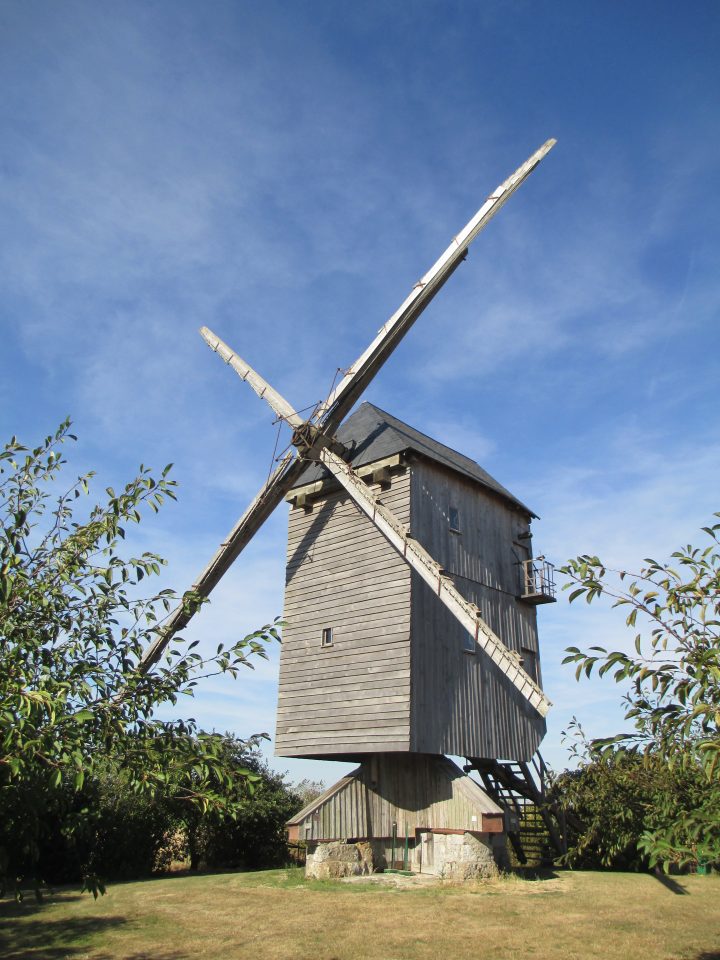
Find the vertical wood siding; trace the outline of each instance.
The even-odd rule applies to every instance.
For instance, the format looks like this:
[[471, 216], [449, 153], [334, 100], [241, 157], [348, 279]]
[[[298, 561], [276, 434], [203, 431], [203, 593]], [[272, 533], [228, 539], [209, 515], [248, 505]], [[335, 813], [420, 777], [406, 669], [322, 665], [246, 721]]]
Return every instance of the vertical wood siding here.
[[[275, 752], [281, 756], [327, 756], [410, 749], [410, 569], [344, 492], [336, 492], [316, 502], [312, 511], [290, 510], [284, 612], [285, 626], [281, 654]], [[410, 478], [408, 473], [394, 477], [389, 491], [372, 488], [405, 523], [410, 521]], [[322, 647], [322, 630], [331, 626], [333, 633], [332, 646]]]
[[[545, 723], [481, 650], [467, 653], [468, 637], [419, 576], [412, 574], [412, 749], [423, 752], [494, 758], [529, 760], [545, 733]], [[520, 552], [514, 544], [529, 527], [529, 516], [496, 496], [441, 466], [419, 459], [411, 467], [411, 532], [452, 576], [458, 590], [481, 609], [483, 618], [507, 646], [526, 656], [540, 683], [536, 608], [518, 601]], [[460, 532], [450, 530], [450, 506], [458, 510]]]
[[441, 829], [481, 831], [483, 814], [500, 814], [500, 810], [475, 782], [463, 774], [453, 762], [445, 758], [408, 754], [381, 754], [365, 762], [356, 771], [344, 778], [327, 799], [292, 819], [289, 823], [299, 825], [299, 838], [309, 840], [391, 838], [395, 822], [400, 845], [404, 841], [405, 829], [413, 839], [417, 829]]

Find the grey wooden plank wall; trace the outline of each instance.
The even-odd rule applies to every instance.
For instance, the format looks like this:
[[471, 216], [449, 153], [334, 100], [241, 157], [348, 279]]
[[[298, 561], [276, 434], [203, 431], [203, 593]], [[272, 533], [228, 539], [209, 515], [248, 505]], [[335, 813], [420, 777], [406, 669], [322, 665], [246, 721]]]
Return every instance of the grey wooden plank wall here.
[[[464, 756], [529, 760], [545, 733], [545, 723], [481, 650], [467, 653], [468, 636], [415, 573], [412, 577], [413, 692], [411, 745], [413, 750]], [[480, 607], [484, 618], [507, 646], [524, 656], [526, 668], [540, 681], [536, 608], [518, 601], [520, 545], [529, 527], [530, 517], [491, 493], [436, 464], [419, 459], [411, 467], [412, 491], [411, 532], [449, 572], [461, 593]], [[450, 506], [458, 510], [459, 532], [450, 530]]]
[[299, 824], [300, 839], [319, 840], [361, 838], [369, 837], [388, 838], [392, 836], [393, 823], [397, 824], [397, 836], [402, 846], [406, 827], [410, 837], [414, 838], [416, 830], [424, 828], [481, 831], [483, 813], [496, 809], [479, 787], [462, 774], [455, 764], [443, 757], [431, 757], [410, 754], [388, 755], [382, 754], [363, 763], [355, 775], [349, 776], [344, 786]]
[[[286, 622], [281, 653], [275, 752], [280, 756], [324, 756], [362, 754], [368, 751], [400, 751], [410, 749], [410, 569], [344, 492], [336, 492], [317, 502], [310, 513], [297, 509], [290, 510], [284, 615]], [[390, 490], [373, 488], [404, 523], [410, 520], [410, 477], [408, 473], [394, 476]], [[322, 630], [327, 626], [333, 629], [333, 646], [321, 646]]]

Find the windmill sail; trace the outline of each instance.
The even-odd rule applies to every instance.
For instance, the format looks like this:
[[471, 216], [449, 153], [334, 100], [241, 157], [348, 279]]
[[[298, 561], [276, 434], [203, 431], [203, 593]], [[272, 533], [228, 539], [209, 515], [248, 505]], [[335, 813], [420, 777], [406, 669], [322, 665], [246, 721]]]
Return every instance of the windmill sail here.
[[[237, 557], [283, 499], [305, 469], [307, 464], [290, 454], [286, 455], [245, 512], [232, 529], [191, 589], [201, 597], [207, 598]], [[145, 650], [140, 665], [142, 670], [147, 670], [157, 662], [175, 634], [187, 625], [196, 611], [193, 605], [180, 604], [168, 618], [154, 642]]]
[[466, 256], [471, 243], [554, 146], [557, 140], [550, 138], [535, 153], [495, 190], [431, 268], [417, 283], [407, 298], [383, 326], [367, 349], [351, 366], [343, 379], [331, 393], [318, 412], [324, 431], [333, 432], [426, 307]]
[[[533, 707], [544, 717], [551, 705], [541, 689], [522, 668], [518, 656], [508, 649], [483, 620], [477, 607], [467, 601], [447, 577], [443, 577], [440, 566], [420, 544], [409, 536], [393, 513], [374, 496], [349, 464], [322, 443], [322, 435], [316, 442], [317, 452], [310, 448], [313, 456], [318, 458], [347, 491], [356, 505], [375, 525], [390, 543], [433, 589], [440, 600]], [[204, 327], [202, 333], [208, 343], [273, 410], [295, 428], [301, 428], [305, 423], [288, 401], [245, 361]], [[229, 545], [220, 549], [216, 559], [225, 569], [229, 564], [226, 554], [231, 551]], [[294, 463], [304, 469], [306, 464], [299, 456]]]
[[[470, 244], [557, 142], [550, 138], [517, 170], [495, 190], [381, 329], [375, 339], [347, 372], [344, 378], [317, 409], [312, 422], [305, 421], [283, 397], [254, 369], [206, 327], [201, 328], [201, 334], [208, 344], [273, 410], [278, 417], [294, 428], [293, 441], [298, 453], [288, 453], [229, 534], [191, 589], [202, 598], [207, 597], [236, 558], [302, 474], [309, 458], [321, 460], [347, 489], [360, 509], [368, 514], [394, 546], [401, 550], [407, 561], [425, 577], [435, 578], [440, 598], [539, 712], [546, 713], [549, 703], [540, 689], [522, 669], [517, 660], [480, 618], [477, 609], [468, 604], [451, 584], [438, 575], [438, 566], [420, 545], [405, 538], [399, 546], [395, 541], [397, 522], [386, 509], [366, 509], [363, 483], [352, 470], [331, 448], [338, 447], [333, 435], [350, 409], [426, 307], [466, 256]], [[192, 604], [181, 604], [170, 616], [155, 640], [144, 653], [139, 666], [147, 671], [156, 663], [176, 632], [186, 626], [196, 610]]]

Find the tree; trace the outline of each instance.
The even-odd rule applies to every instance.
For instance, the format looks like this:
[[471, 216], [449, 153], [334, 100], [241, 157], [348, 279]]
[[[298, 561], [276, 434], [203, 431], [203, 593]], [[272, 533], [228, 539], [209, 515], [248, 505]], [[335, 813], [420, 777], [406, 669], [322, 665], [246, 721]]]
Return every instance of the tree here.
[[554, 800], [573, 815], [567, 822], [568, 850], [564, 861], [574, 867], [643, 870], [650, 866], [651, 858], [642, 837], [662, 829], [683, 816], [683, 812], [700, 806], [707, 788], [704, 772], [699, 764], [670, 764], [657, 752], [645, 753], [615, 745], [600, 750], [587, 740], [579, 723], [574, 720], [565, 735], [572, 743], [571, 751], [579, 765], [554, 777], [551, 789]]
[[252, 770], [257, 776], [252, 795], [247, 793], [241, 781], [232, 792], [233, 805], [231, 810], [209, 810], [194, 821], [185, 821], [191, 862], [194, 856], [197, 865], [201, 860], [209, 867], [256, 869], [280, 866], [287, 862], [288, 854], [285, 825], [288, 819], [301, 808], [302, 803], [294, 788], [285, 783], [283, 775], [271, 771], [259, 751], [227, 734], [224, 743], [224, 758], [228, 767], [239, 766]]
[[647, 558], [638, 574], [607, 568], [597, 556], [584, 555], [571, 560], [561, 571], [567, 576], [571, 602], [584, 597], [589, 604], [600, 597], [611, 597], [615, 607], [628, 607], [627, 626], [634, 628], [641, 623], [648, 633], [637, 632], [632, 652], [593, 646], [586, 652], [571, 646], [563, 663], [577, 663], [576, 677], [589, 676], [596, 669], [601, 677], [610, 672], [616, 682], [630, 684], [625, 698], [625, 718], [633, 721], [634, 730], [592, 742], [593, 753], [597, 759], [619, 750], [642, 755], [647, 766], [663, 762], [694, 780], [701, 774], [704, 789], [692, 790], [681, 806], [670, 789], [656, 799], [658, 814], [655, 824], [645, 829], [639, 841], [651, 864], [720, 859], [720, 599], [720, 522], [702, 529], [709, 542], [703, 547], [686, 546], [673, 553], [670, 564]]
[[[191, 870], [203, 865], [213, 868], [261, 868], [282, 865], [288, 857], [284, 823], [299, 809], [300, 799], [282, 776], [271, 771], [254, 743], [224, 735], [219, 760], [228, 777], [222, 808], [214, 804], [206, 809], [186, 801], [188, 770], [174, 769], [172, 756], [168, 757], [166, 770], [168, 781], [161, 793], [137, 793], [126, 773], [109, 757], [103, 758], [78, 791], [67, 777], [54, 793], [55, 803], [47, 812], [47, 830], [39, 849], [38, 868], [47, 883], [74, 883], [90, 872], [108, 879], [135, 880], [169, 868], [172, 862], [189, 862]], [[85, 829], [75, 829], [75, 823], [82, 811]], [[251, 788], [244, 773], [249, 770], [256, 776]]]
[[321, 781], [316, 781], [306, 778], [292, 785], [292, 791], [299, 799], [299, 805], [298, 810], [303, 808], [318, 798], [326, 789], [325, 783]]
[[[0, 873], [6, 880], [35, 875], [40, 843], [69, 782], [76, 793], [109, 755], [137, 795], [160, 796], [169, 782], [168, 761], [170, 757], [181, 801], [203, 808], [227, 806], [225, 790], [232, 782], [222, 758], [223, 737], [197, 731], [194, 720], [160, 720], [155, 713], [161, 705], [176, 705], [180, 695], [191, 694], [199, 679], [221, 672], [234, 676], [256, 656], [266, 656], [265, 644], [278, 636], [276, 623], [226, 646], [220, 644], [214, 657], [201, 657], [191, 644], [182, 651], [179, 637], [164, 661], [149, 671], [138, 669], [142, 652], [157, 634], [176, 597], [170, 589], [142, 594], [147, 579], [160, 573], [164, 560], [154, 553], [126, 557], [121, 551], [128, 524], [139, 523], [145, 508], [157, 512], [167, 497], [175, 498], [175, 481], [170, 479], [168, 466], [157, 480], [146, 467], [118, 493], [107, 487], [105, 498], [76, 519], [81, 496], [88, 494], [92, 472], [77, 478], [52, 502], [51, 492], [65, 464], [60, 450], [72, 436], [69, 420], [31, 451], [12, 438], [0, 454], [0, 849]], [[71, 831], [91, 831], [93, 806], [80, 808], [64, 828]], [[251, 784], [259, 778], [251, 769], [238, 768], [233, 774]], [[192, 608], [202, 599], [188, 591], [181, 601]], [[89, 874], [85, 883], [96, 895], [102, 886]]]

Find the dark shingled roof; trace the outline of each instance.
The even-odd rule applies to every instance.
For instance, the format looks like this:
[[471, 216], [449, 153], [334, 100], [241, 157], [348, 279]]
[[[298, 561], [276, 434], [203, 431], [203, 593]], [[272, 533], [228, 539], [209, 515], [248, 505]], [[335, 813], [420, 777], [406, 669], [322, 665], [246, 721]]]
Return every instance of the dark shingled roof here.
[[[352, 451], [350, 462], [354, 469], [406, 451], [412, 451], [449, 468], [493, 491], [534, 517], [534, 513], [484, 470], [474, 461], [423, 434], [372, 404], [365, 401], [342, 425], [336, 435], [338, 440]], [[329, 473], [319, 464], [311, 464], [295, 484], [294, 489], [329, 477]]]

